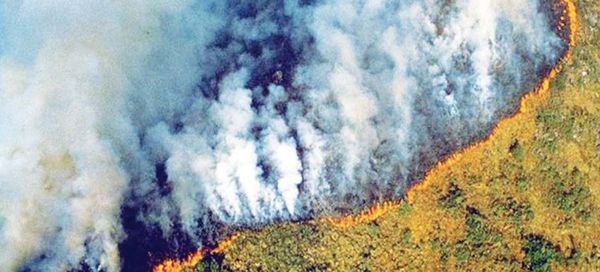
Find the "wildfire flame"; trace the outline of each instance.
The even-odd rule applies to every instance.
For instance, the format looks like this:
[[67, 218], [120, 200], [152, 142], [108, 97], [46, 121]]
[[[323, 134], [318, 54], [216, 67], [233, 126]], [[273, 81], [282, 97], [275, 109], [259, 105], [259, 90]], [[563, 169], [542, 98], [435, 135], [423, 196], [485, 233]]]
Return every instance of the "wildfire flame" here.
[[342, 228], [346, 228], [350, 227], [367, 222], [373, 221], [389, 211], [398, 208], [402, 203], [401, 199], [397, 201], [384, 201], [386, 202], [376, 204], [368, 209], [357, 215], [351, 215], [339, 218], [323, 218], [318, 220], [318, 222], [323, 223], [329, 224], [336, 227]]
[[216, 247], [212, 249], [208, 249], [204, 248], [197, 251], [193, 253], [184, 259], [180, 260], [168, 259], [153, 268], [153, 272], [171, 272], [182, 271], [187, 268], [193, 268], [203, 259], [205, 255], [210, 254], [217, 254], [221, 253], [235, 241], [239, 236], [239, 234], [235, 234], [220, 242]]
[[531, 107], [529, 105], [532, 98], [536, 97], [540, 98], [546, 96], [549, 91], [551, 82], [559, 73], [564, 63], [568, 62], [571, 57], [571, 50], [576, 44], [576, 32], [578, 27], [576, 9], [572, 0], [561, 0], [565, 6], [562, 12], [558, 26], [558, 30], [561, 31], [568, 25], [569, 31], [568, 41], [569, 47], [559, 62], [540, 83], [534, 92], [526, 94], [520, 101], [520, 106], [516, 113], [498, 122], [493, 129], [491, 134], [484, 140], [474, 144], [452, 155], [447, 159], [438, 163], [431, 171], [429, 171], [422, 182], [418, 183], [407, 192], [407, 200], [409, 204], [414, 203], [416, 194], [424, 190], [430, 186], [432, 182], [432, 177], [437, 175], [445, 171], [455, 165], [462, 157], [490, 141], [492, 141], [497, 135], [498, 128], [521, 113], [529, 112]]
[[[569, 48], [558, 63], [547, 75], [541, 82], [533, 93], [530, 93], [521, 98], [520, 106], [517, 112], [511, 116], [505, 118], [498, 122], [490, 134], [487, 138], [464, 149], [455, 153], [448, 158], [440, 162], [431, 170], [427, 174], [423, 180], [410, 188], [407, 192], [407, 200], [408, 204], [414, 204], [415, 196], [420, 192], [432, 185], [433, 177], [445, 171], [453, 166], [463, 157], [467, 154], [479, 148], [495, 138], [498, 133], [498, 128], [521, 113], [527, 113], [530, 109], [530, 101], [535, 97], [539, 98], [547, 95], [549, 91], [551, 82], [558, 74], [561, 70], [563, 64], [569, 61], [571, 57], [571, 50], [576, 44], [576, 33], [578, 26], [576, 9], [573, 0], [561, 0], [564, 7], [557, 26], [559, 31], [563, 31], [568, 26], [568, 40]], [[367, 222], [372, 222], [386, 213], [397, 208], [402, 204], [402, 200], [388, 201], [376, 204], [360, 214], [341, 217], [322, 218], [316, 222], [328, 224], [340, 228], [349, 228]], [[204, 248], [197, 251], [182, 260], [168, 259], [153, 268], [153, 272], [177, 272], [194, 267], [208, 254], [217, 254], [221, 253], [235, 241], [241, 234], [235, 234], [220, 242], [215, 248], [210, 249]]]

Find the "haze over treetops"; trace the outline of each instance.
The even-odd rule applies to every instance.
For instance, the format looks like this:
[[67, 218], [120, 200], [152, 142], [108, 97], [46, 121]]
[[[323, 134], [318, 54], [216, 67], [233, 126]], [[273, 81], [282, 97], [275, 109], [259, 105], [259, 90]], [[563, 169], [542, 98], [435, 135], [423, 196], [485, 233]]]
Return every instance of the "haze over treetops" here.
[[206, 254], [193, 270], [204, 271], [234, 270], [273, 271], [519, 271], [600, 271], [600, 47], [600, 2], [579, 0], [573, 1], [578, 13], [577, 45], [571, 49], [570, 55], [560, 67], [561, 72], [549, 82], [543, 83], [538, 93], [528, 96], [522, 101], [519, 113], [501, 122], [489, 139], [460, 153], [431, 171], [423, 184], [409, 192], [408, 201], [401, 201], [362, 216], [273, 225], [258, 231], [242, 231], [218, 249]]

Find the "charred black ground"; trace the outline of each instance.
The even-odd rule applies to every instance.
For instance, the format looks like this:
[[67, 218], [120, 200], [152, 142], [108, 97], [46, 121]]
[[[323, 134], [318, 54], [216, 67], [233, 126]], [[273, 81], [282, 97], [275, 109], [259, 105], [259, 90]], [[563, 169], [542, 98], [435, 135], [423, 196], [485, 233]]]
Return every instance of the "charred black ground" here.
[[[268, 86], [273, 83], [283, 86], [288, 93], [289, 99], [302, 103], [302, 96], [296, 94], [302, 92], [302, 88], [293, 84], [297, 66], [303, 63], [308, 54], [312, 53], [313, 38], [308, 36], [299, 43], [287, 36], [291, 28], [296, 27], [288, 16], [278, 13], [283, 4], [279, 1], [271, 1], [267, 3], [257, 4], [251, 3], [231, 4], [230, 9], [240, 17], [253, 19], [256, 23], [265, 18], [257, 17], [259, 10], [272, 10], [269, 20], [276, 18], [279, 30], [263, 40], [251, 41], [236, 38], [234, 33], [222, 32], [211, 47], [224, 54], [209, 54], [222, 57], [220, 66], [215, 69], [215, 74], [207, 77], [198, 83], [198, 94], [209, 99], [219, 99], [218, 85], [224, 75], [241, 67], [250, 67], [251, 71], [248, 87], [255, 90], [252, 96], [252, 105], [255, 110], [264, 103], [263, 98], [269, 95]], [[174, 222], [173, 231], [166, 239], [159, 225], [151, 225], [139, 219], [150, 207], [152, 201], [145, 198], [154, 195], [168, 195], [172, 188], [163, 162], [155, 166], [156, 180], [158, 191], [142, 196], [130, 191], [127, 202], [123, 207], [121, 213], [121, 222], [128, 237], [118, 246], [122, 259], [122, 271], [149, 271], [151, 267], [166, 258], [182, 258], [196, 250], [199, 244], [211, 246], [220, 239], [234, 232], [239, 227], [216, 223], [206, 225], [201, 222], [219, 222], [216, 218], [210, 219], [213, 215], [209, 213], [200, 223], [198, 237], [202, 237], [202, 241], [198, 241], [181, 230], [180, 222]], [[421, 153], [412, 160], [409, 174], [411, 183], [420, 180], [431, 167], [454, 152], [486, 137], [494, 126], [480, 128], [476, 136], [459, 142], [450, 142], [441, 137], [437, 139], [429, 139], [433, 144], [432, 148]], [[568, 26], [558, 30], [562, 12], [566, 6], [559, 1], [541, 1], [542, 12], [547, 15], [550, 23], [566, 44], [561, 48], [562, 54], [567, 51], [568, 37]], [[546, 77], [557, 63], [547, 65], [536, 71], [521, 71], [527, 74], [537, 74], [525, 86], [520, 95], [511, 99], [510, 105], [498, 118], [503, 118], [512, 114], [517, 110], [519, 100], [521, 96], [535, 89], [542, 78]], [[358, 199], [348, 199], [349, 205], [345, 208], [337, 208], [336, 213], [340, 214], [357, 211], [375, 202], [391, 198], [394, 194], [392, 187], [390, 193], [371, 197], [369, 201]], [[279, 114], [285, 116], [287, 109], [287, 100], [277, 107]], [[270, 172], [269, 165], [259, 161], [264, 175], [268, 176]], [[438, 127], [429, 127], [430, 135], [436, 135]], [[263, 127], [258, 126], [253, 129], [256, 135], [260, 135]], [[175, 131], [182, 131], [184, 124], [171, 128]], [[301, 158], [304, 152], [303, 148], [297, 147], [297, 153]], [[426, 112], [429, 105], [422, 105], [421, 111]], [[311, 5], [313, 1], [306, 1], [304, 5]], [[259, 228], [260, 225], [243, 227]], [[446, 91], [450, 93], [455, 91], [451, 88]], [[382, 152], [381, 157], [385, 158], [386, 154]], [[83, 271], [89, 270], [84, 266]], [[237, 62], [230, 62], [233, 58]]]

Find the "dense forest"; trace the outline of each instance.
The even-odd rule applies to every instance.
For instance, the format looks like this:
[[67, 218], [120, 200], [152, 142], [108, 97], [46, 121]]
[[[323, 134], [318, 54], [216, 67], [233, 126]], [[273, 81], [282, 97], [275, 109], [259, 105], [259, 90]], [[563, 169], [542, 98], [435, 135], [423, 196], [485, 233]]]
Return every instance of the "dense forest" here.
[[375, 210], [377, 216], [348, 217], [344, 220], [324, 220], [268, 226], [261, 230], [241, 232], [231, 244], [205, 255], [192, 271], [325, 271], [522, 271], [600, 271], [600, 47], [600, 2], [593, 0], [577, 0], [575, 4], [578, 14], [577, 43], [560, 67], [561, 71], [549, 83], [545, 81], [539, 91], [523, 99], [519, 113], [501, 122], [489, 139], [462, 152], [435, 168], [419, 186], [411, 190], [406, 200]]

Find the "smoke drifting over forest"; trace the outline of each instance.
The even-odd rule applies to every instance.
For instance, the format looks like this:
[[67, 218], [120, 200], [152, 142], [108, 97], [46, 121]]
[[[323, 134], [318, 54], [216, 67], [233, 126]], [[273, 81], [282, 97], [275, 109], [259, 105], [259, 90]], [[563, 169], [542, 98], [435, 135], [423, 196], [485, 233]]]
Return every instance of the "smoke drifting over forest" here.
[[488, 133], [498, 119], [515, 111], [521, 94], [533, 90], [542, 75], [557, 62], [567, 46], [554, 31], [550, 6], [535, 0], [406, 0], [322, 0], [256, 1], [190, 0], [124, 1], [10, 0], [0, 3], [0, 270], [62, 271], [73, 269], [116, 271], [135, 264], [140, 256], [127, 257], [125, 251], [143, 237], [173, 242], [185, 240], [197, 247], [222, 235], [221, 229], [249, 226], [283, 220], [298, 220], [360, 209], [369, 203], [402, 196], [407, 186], [421, 178], [434, 163]]

